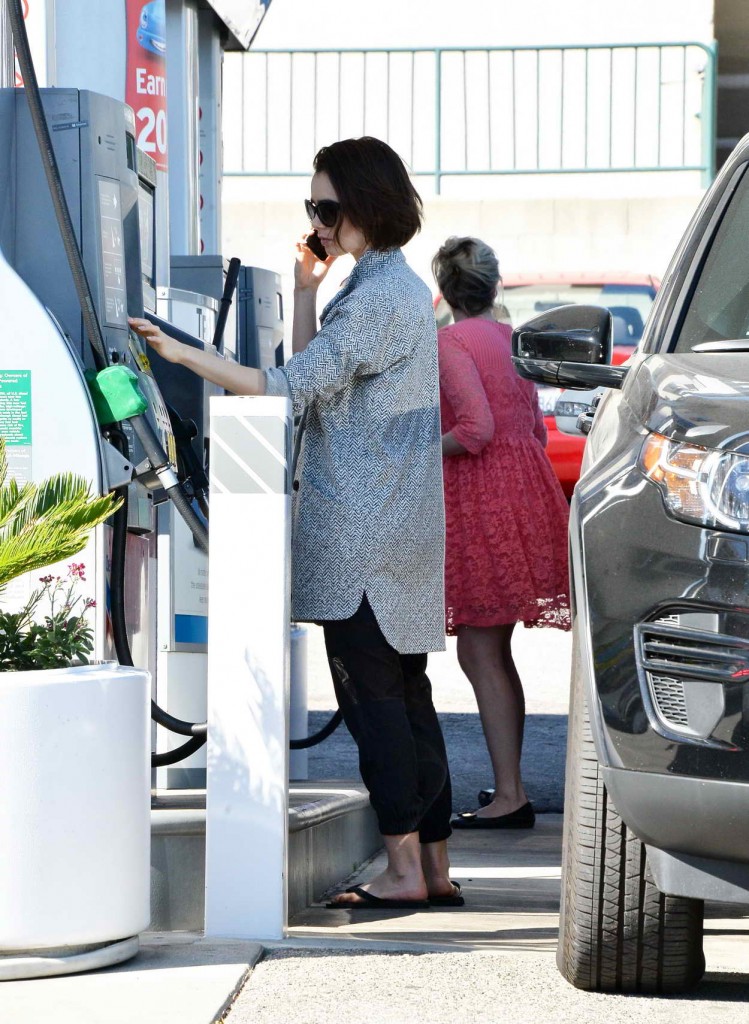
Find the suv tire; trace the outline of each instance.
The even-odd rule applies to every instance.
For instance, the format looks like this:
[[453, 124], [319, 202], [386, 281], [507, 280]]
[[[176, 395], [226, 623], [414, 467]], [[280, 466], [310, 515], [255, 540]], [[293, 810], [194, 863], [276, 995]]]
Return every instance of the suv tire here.
[[557, 966], [566, 980], [579, 989], [633, 993], [670, 993], [688, 990], [701, 979], [705, 966], [702, 948], [703, 901], [664, 895], [647, 878], [645, 845], [629, 830], [616, 811], [604, 785], [594, 745], [580, 671], [578, 645], [575, 640], [572, 667], [571, 700], [567, 753], [560, 920]]

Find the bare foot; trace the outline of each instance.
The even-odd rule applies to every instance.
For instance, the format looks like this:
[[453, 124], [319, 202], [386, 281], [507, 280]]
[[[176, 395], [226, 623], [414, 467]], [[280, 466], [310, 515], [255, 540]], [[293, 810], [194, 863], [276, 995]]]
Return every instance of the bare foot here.
[[421, 865], [430, 898], [451, 896], [459, 894], [449, 877], [449, 860], [446, 840], [425, 844], [421, 845]]
[[[428, 889], [422, 874], [407, 878], [393, 875], [388, 869], [370, 882], [360, 886], [363, 890], [380, 899], [389, 899], [422, 901], [428, 898]], [[365, 902], [357, 893], [342, 892], [333, 897], [329, 902], [343, 906], [361, 904]]]
[[456, 884], [449, 879], [441, 880], [439, 884], [429, 887], [429, 899], [451, 897], [460, 895], [460, 890]]

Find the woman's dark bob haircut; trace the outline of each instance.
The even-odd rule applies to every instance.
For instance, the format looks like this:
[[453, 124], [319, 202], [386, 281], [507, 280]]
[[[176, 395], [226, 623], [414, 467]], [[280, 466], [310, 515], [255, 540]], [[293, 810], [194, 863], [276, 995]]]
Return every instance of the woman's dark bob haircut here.
[[420, 230], [423, 204], [410, 179], [403, 161], [393, 149], [382, 141], [372, 137], [342, 140], [320, 149], [315, 157], [313, 165], [315, 172], [327, 174], [341, 205], [342, 213], [354, 227], [361, 231], [372, 248], [381, 251], [403, 246]]

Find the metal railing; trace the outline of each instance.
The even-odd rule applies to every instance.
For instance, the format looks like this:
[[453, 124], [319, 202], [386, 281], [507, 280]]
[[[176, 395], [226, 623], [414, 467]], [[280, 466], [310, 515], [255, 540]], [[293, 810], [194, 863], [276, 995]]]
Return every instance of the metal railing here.
[[387, 140], [404, 158], [414, 175], [432, 175], [438, 193], [443, 177], [471, 175], [700, 171], [706, 183], [714, 176], [716, 44], [682, 43], [540, 47], [340, 50], [260, 50], [226, 57], [224, 99], [225, 174], [268, 177], [308, 175], [312, 156], [320, 146], [339, 138], [371, 134]]

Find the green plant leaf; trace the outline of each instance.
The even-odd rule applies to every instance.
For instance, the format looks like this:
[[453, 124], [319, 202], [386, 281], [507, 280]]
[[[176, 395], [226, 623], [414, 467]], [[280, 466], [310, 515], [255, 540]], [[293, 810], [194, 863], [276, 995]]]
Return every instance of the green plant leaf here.
[[38, 484], [26, 484], [19, 488], [15, 481], [7, 479], [7, 459], [4, 439], [0, 438], [0, 588], [21, 574], [48, 566], [78, 553], [85, 545], [91, 529], [111, 516], [122, 502], [111, 495], [91, 497], [89, 484], [82, 478], [71, 474], [58, 474]]

